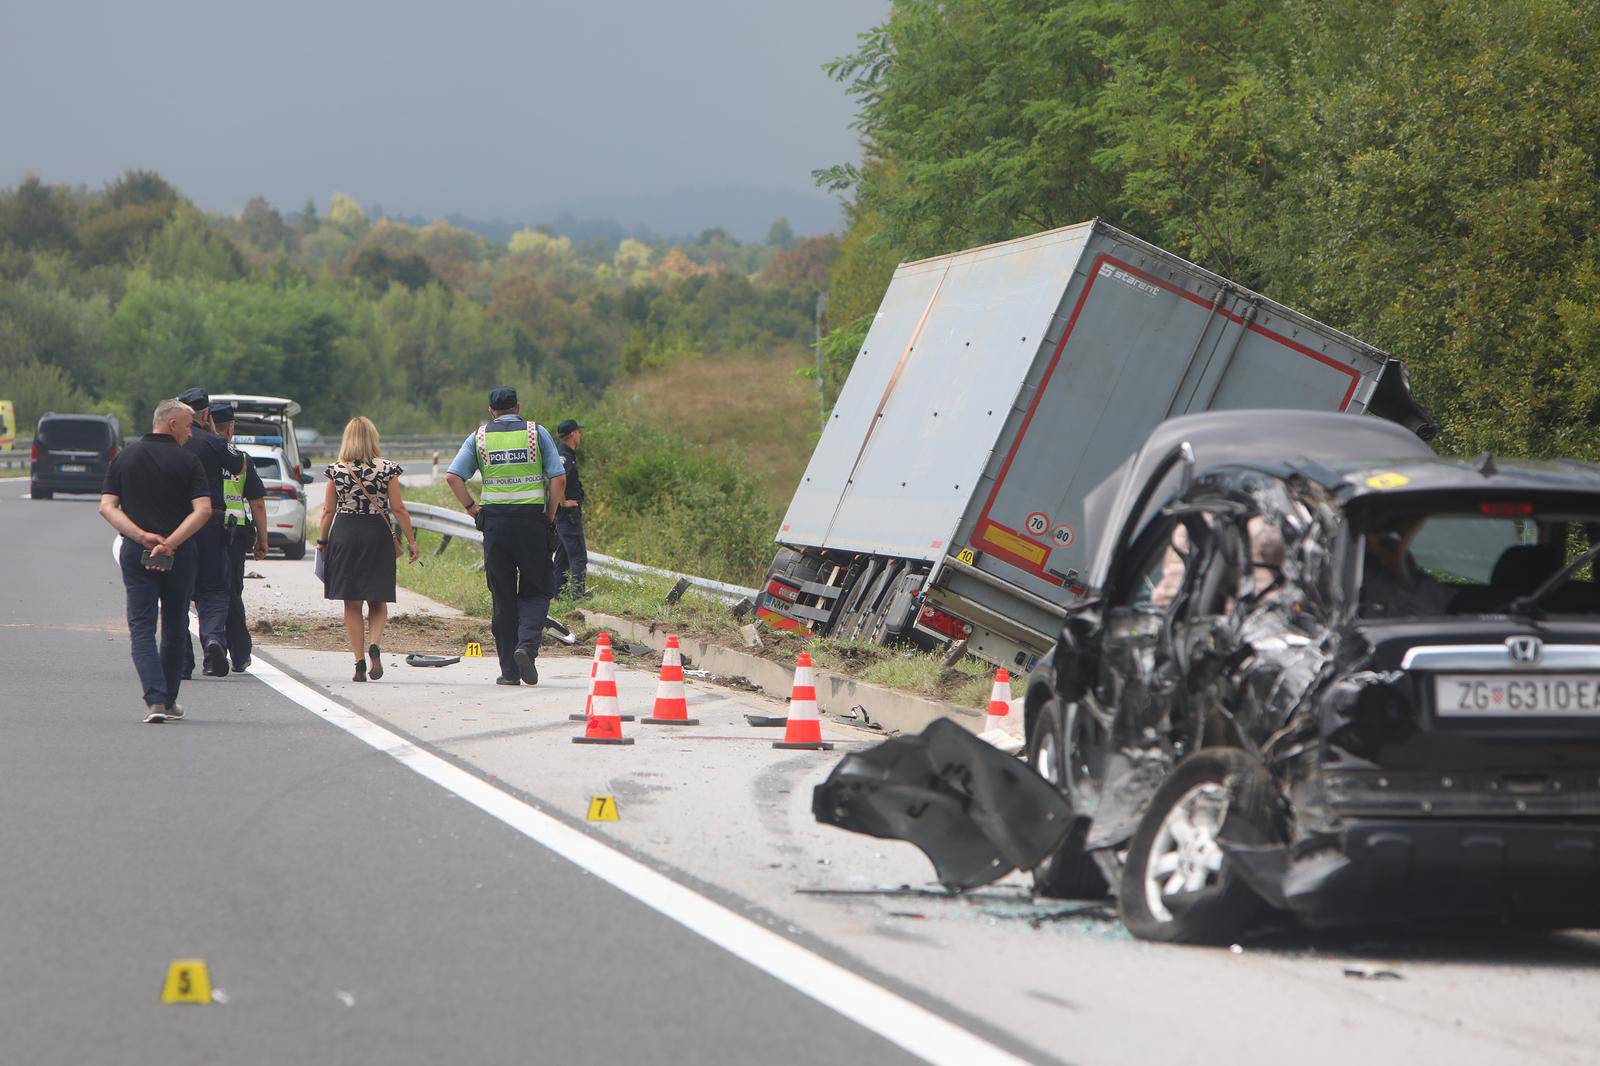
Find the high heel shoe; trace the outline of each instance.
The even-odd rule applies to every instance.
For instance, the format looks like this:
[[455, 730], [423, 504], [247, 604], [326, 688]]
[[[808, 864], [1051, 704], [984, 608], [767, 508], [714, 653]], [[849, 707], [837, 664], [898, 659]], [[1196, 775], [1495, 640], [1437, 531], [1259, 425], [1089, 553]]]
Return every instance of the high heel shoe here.
[[381, 659], [381, 652], [379, 647], [376, 643], [369, 645], [368, 654], [370, 661], [369, 677], [375, 681], [383, 676], [384, 671]]
[[364, 660], [356, 659], [354, 666], [353, 682], [363, 682], [367, 681], [367, 665]]

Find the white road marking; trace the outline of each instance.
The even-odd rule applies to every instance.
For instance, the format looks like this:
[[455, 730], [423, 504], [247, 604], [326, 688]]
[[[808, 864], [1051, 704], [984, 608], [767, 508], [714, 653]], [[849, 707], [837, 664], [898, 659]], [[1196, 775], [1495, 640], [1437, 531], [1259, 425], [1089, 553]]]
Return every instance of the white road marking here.
[[257, 657], [247, 670], [282, 695], [646, 905], [808, 997], [926, 1061], [941, 1066], [1022, 1066], [1026, 1061], [991, 1044], [971, 1032], [699, 894], [582, 831], [573, 828], [348, 709]]

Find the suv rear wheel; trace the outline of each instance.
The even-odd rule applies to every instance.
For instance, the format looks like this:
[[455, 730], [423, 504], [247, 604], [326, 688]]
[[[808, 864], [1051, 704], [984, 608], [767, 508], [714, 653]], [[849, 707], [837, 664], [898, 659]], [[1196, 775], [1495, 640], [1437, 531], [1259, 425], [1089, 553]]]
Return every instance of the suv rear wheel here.
[[[1049, 898], [1078, 899], [1099, 899], [1106, 897], [1108, 885], [1095, 861], [1082, 847], [1090, 821], [1080, 813], [1073, 827], [1055, 853], [1033, 871], [1034, 894]], [[1065, 718], [1053, 696], [1041, 707], [1028, 743], [1027, 754], [1030, 766], [1072, 800], [1072, 792], [1069, 788], [1069, 754], [1065, 741], [1067, 733]]]
[[1203, 749], [1179, 764], [1157, 790], [1129, 845], [1118, 898], [1122, 919], [1129, 931], [1141, 939], [1182, 943], [1226, 943], [1242, 934], [1266, 907], [1229, 863], [1217, 835], [1227, 818], [1245, 818], [1260, 837], [1271, 837], [1274, 820], [1269, 777], [1257, 761], [1238, 748]]

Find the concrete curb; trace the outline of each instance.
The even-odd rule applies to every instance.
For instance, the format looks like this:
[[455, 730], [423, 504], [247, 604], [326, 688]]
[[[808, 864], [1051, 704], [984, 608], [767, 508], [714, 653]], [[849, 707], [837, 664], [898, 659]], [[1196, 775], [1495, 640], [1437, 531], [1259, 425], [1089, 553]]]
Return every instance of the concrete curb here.
[[[815, 671], [819, 711], [845, 724], [861, 725], [859, 717], [851, 714], [851, 709], [860, 705], [885, 734], [916, 733], [939, 717], [952, 720], [974, 733], [980, 732], [986, 719], [982, 711], [899, 692], [819, 668]], [[792, 668], [751, 653], [680, 635], [679, 640], [685, 665], [723, 676], [744, 678], [768, 695], [781, 699], [789, 697], [793, 681]], [[647, 645], [659, 651], [664, 648], [668, 629], [654, 623], [645, 623], [592, 611], [583, 611], [587, 623], [611, 630], [628, 640]]]

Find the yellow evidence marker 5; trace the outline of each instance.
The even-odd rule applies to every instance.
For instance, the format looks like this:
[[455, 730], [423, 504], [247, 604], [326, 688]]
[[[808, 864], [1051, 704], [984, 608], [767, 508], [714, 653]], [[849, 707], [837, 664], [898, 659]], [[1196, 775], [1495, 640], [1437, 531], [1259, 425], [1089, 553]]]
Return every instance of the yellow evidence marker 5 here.
[[588, 812], [587, 820], [593, 822], [614, 822], [619, 820], [618, 808], [614, 797], [609, 795], [592, 797]]
[[163, 1004], [185, 1003], [190, 1004], [212, 1004], [212, 989], [205, 961], [196, 959], [181, 959], [173, 961], [169, 967], [161, 998]]

